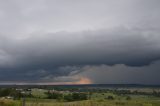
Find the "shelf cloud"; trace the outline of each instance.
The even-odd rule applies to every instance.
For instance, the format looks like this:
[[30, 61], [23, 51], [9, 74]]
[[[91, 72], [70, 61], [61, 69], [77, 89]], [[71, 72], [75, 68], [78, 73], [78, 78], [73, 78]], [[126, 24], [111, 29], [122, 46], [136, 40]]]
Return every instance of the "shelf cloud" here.
[[[132, 83], [159, 84], [158, 80], [160, 75], [159, 71], [160, 49], [160, 27], [159, 0], [121, 0], [117, 1], [101, 0], [100, 1], [94, 0], [78, 1], [70, 0], [66, 1], [64, 0], [60, 1], [54, 0], [24, 0], [6, 1], [0, 0], [0, 79], [1, 83], [32, 83], [30, 82], [39, 83], [64, 83], [68, 84], [97, 83]], [[109, 77], [111, 76], [117, 77], [118, 78]], [[149, 76], [152, 74], [153, 77]]]

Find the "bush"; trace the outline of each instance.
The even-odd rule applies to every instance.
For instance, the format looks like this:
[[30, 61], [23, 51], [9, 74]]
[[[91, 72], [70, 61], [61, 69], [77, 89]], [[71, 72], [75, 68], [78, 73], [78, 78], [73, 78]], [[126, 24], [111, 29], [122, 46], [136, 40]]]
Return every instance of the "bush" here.
[[59, 99], [63, 98], [63, 95], [59, 93], [48, 93], [48, 99]]
[[65, 95], [64, 98], [65, 101], [73, 101], [73, 99], [72, 94], [67, 94], [69, 95]]
[[128, 96], [127, 95], [126, 100], [131, 100], [131, 98], [132, 97]]
[[73, 100], [86, 100], [87, 98], [87, 94], [83, 93], [74, 93], [72, 94]]
[[87, 94], [83, 93], [72, 93], [74, 94], [69, 94], [64, 96], [64, 100], [67, 101], [76, 101], [83, 100], [87, 100]]
[[110, 100], [114, 100], [114, 97], [112, 96], [108, 96], [107, 99]]

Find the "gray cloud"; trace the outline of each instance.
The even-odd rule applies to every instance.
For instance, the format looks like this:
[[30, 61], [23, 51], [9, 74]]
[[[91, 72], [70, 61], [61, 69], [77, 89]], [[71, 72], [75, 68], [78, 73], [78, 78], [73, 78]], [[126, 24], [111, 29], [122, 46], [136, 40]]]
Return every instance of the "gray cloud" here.
[[[147, 28], [148, 33], [145, 32], [147, 30], [134, 28], [130, 29], [120, 27], [109, 30], [86, 31], [77, 33], [77, 32], [73, 33], [65, 32], [53, 33], [40, 36], [31, 37], [26, 39], [21, 40], [17, 40], [8, 38], [6, 38], [5, 47], [2, 46], [1, 60], [7, 60], [1, 62], [1, 73], [5, 74], [4, 79], [2, 76], [0, 80], [6, 80], [7, 76], [16, 80], [14, 76], [22, 76], [16, 79], [33, 80], [38, 80], [48, 75], [51, 77], [55, 77], [60, 76], [67, 75], [71, 72], [74, 71], [73, 67], [68, 67], [68, 69], [58, 68], [64, 66], [73, 66], [71, 65], [79, 66], [83, 66], [87, 64], [90, 65], [97, 65], [104, 64], [109, 65], [120, 64], [124, 64], [130, 66], [142, 66], [147, 65], [159, 59], [160, 55], [159, 40], [159, 36], [155, 33], [159, 32], [156, 30], [152, 31]], [[45, 70], [46, 72], [41, 75], [41, 72], [39, 75], [39, 70]], [[13, 75], [12, 73], [17, 73]], [[37, 76], [33, 78], [33, 76]], [[29, 74], [32, 73], [32, 75]]]
[[[111, 64], [109, 65], [118, 64], [137, 65], [147, 65], [153, 61], [158, 60], [160, 56], [159, 38], [157, 34], [160, 30], [154, 30], [154, 31], [147, 29], [147, 31], [143, 29], [129, 29], [120, 27], [109, 30], [86, 31], [77, 33], [62, 32], [47, 34], [40, 36], [31, 37], [23, 40], [17, 40], [8, 38], [3, 44], [4, 45], [1, 50], [2, 51], [1, 55], [1, 59], [5, 60], [9, 60], [10, 67], [31, 67], [32, 65], [36, 67], [42, 67], [46, 65], [46, 67], [55, 66], [69, 65], [100, 64]], [[150, 30], [151, 32], [146, 33]]]
[[63, 81], [76, 81], [76, 80], [81, 78], [85, 78], [89, 79], [92, 83], [97, 83], [97, 84], [101, 83], [106, 84], [131, 84], [129, 83], [136, 84], [160, 84], [159, 79], [160, 81], [160, 76], [159, 78], [160, 72], [159, 73], [160, 65], [160, 61], [156, 61], [148, 66], [136, 67], [127, 66], [123, 64], [117, 64], [112, 66], [104, 65], [105, 64], [99, 65], [87, 65], [80, 68], [76, 68], [78, 69], [72, 72], [67, 76], [59, 76], [61, 77], [54, 78], [54, 80]]
[[[43, 81], [51, 81], [64, 75], [63, 79], [71, 73], [87, 65], [99, 65], [104, 64], [109, 67], [111, 67], [117, 64], [122, 64], [128, 67], [143, 67], [151, 64], [151, 63], [160, 59], [160, 35], [159, 37], [160, 29], [159, 21], [160, 17], [159, 11], [160, 9], [159, 4], [159, 0], [121, 0], [117, 1], [101, 0], [100, 1], [94, 0], [77, 1], [71, 0], [66, 1], [64, 0], [60, 1], [54, 0], [24, 0], [6, 1], [0, 0], [0, 72], [0, 79], [2, 82], [9, 81], [36, 81], [34, 82]], [[59, 78], [54, 81], [60, 80]]]

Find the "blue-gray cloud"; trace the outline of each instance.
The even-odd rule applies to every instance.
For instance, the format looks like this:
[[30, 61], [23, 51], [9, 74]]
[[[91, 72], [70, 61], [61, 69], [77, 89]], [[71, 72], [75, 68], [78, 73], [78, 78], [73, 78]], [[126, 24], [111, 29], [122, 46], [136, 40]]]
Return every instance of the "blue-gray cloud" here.
[[[107, 65], [124, 64], [130, 66], [143, 66], [148, 65], [153, 62], [159, 60], [160, 56], [159, 41], [159, 37], [157, 34], [158, 30], [154, 30], [147, 28], [147, 30], [143, 29], [128, 29], [119, 27], [111, 30], [107, 30], [87, 31], [74, 33], [64, 32], [54, 33], [48, 34], [41, 36], [32, 37], [25, 39], [21, 40], [9, 39], [11, 38], [2, 39], [4, 46], [1, 46], [1, 62], [0, 67], [1, 65], [1, 72], [4, 75], [0, 77], [4, 82], [8, 76], [13, 80], [38, 80], [46, 76], [51, 75], [54, 77], [60, 76], [67, 75], [75, 69], [69, 68], [65, 70], [58, 67], [70, 65], [68, 66], [74, 66], [95, 65], [105, 64]], [[40, 70], [44, 70], [43, 74]], [[20, 76], [15, 78], [14, 76]]]
[[51, 80], [62, 81], [73, 81], [77, 79], [75, 78], [87, 78], [93, 83], [97, 83], [97, 84], [101, 83], [106, 84], [130, 84], [128, 83], [137, 84], [160, 84], [159, 79], [160, 81], [160, 76], [159, 78], [160, 73], [159, 68], [160, 70], [160, 61], [157, 61], [147, 66], [135, 67], [127, 66], [123, 64], [118, 64], [111, 66], [103, 64], [101, 65], [87, 65], [80, 68], [78, 66], [76, 70], [72, 72], [67, 76], [60, 76], [53, 79]]
[[42, 81], [51, 81], [62, 76], [67, 76], [79, 69], [87, 65], [95, 66], [103, 64], [109, 66], [113, 66], [117, 64], [122, 64], [128, 67], [142, 67], [147, 66], [160, 59], [160, 26], [159, 22], [160, 16], [159, 11], [160, 9], [159, 4], [159, 0], [151, 0], [153, 1], [145, 0], [126, 0], [114, 1], [102, 0], [98, 1], [94, 0], [78, 1], [70, 0], [66, 2], [65, 0], [60, 1], [54, 0], [37, 0], [33, 1], [29, 0], [15, 0], [15, 2], [11, 1], [4, 1], [0, 0], [0, 72], [0, 79], [2, 82], [9, 81], [22, 81], [26, 82], [35, 81], [35, 82]]

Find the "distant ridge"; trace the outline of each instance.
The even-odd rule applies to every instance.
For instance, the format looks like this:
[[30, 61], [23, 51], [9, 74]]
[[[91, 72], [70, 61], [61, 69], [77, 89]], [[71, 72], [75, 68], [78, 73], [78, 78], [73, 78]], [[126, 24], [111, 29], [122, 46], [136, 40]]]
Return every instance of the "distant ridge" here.
[[2, 84], [4, 85], [0, 84], [0, 88], [6, 87], [4, 88], [19, 87], [25, 87], [23, 88], [30, 87], [53, 87], [51, 86], [56, 87], [81, 87], [79, 88], [83, 87], [96, 88], [133, 88], [131, 87], [135, 88], [133, 87], [138, 88], [142, 88], [146, 87], [153, 88], [160, 88], [160, 85], [154, 85], [140, 84], [83, 84], [69, 85], [39, 85], [33, 84], [23, 85], [9, 84], [11, 85], [7, 84], [9, 85]]

